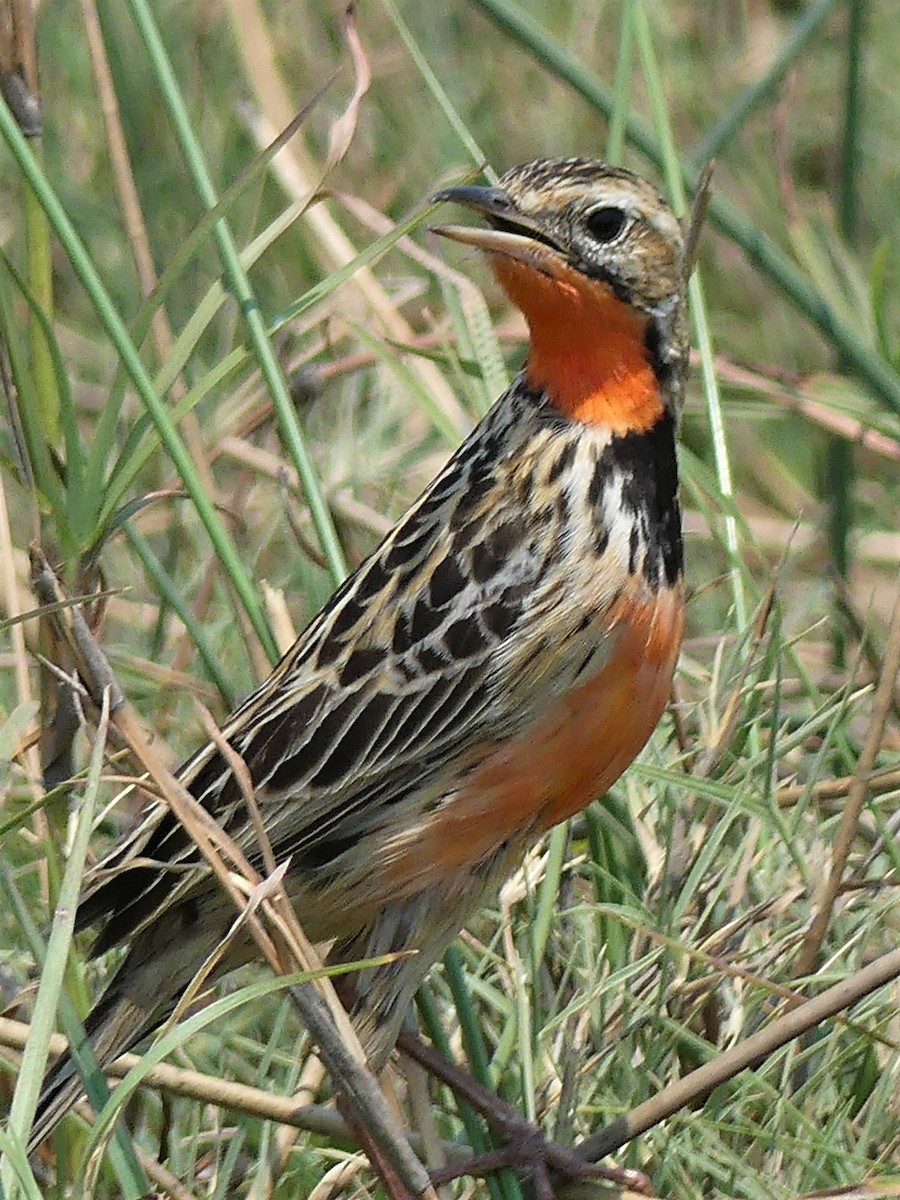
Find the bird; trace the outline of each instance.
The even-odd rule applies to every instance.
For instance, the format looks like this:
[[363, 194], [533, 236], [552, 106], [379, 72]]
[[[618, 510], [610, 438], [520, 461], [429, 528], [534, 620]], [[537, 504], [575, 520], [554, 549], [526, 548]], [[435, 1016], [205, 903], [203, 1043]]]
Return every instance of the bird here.
[[[461, 205], [480, 223], [440, 226], [442, 236], [483, 252], [500, 287], [528, 322], [529, 342], [524, 365], [501, 396], [377, 547], [345, 580], [259, 688], [222, 724], [222, 736], [246, 765], [275, 860], [290, 862], [282, 883], [305, 932], [336, 964], [399, 955], [355, 975], [349, 1012], [373, 1070], [386, 1064], [416, 988], [475, 911], [492, 896], [542, 834], [605, 794], [644, 746], [668, 703], [684, 627], [683, 547], [675, 444], [688, 360], [686, 288], [692, 240], [661, 194], [641, 176], [592, 158], [543, 158], [510, 169], [496, 184], [447, 186], [433, 200]], [[93, 956], [124, 946], [124, 957], [84, 1024], [101, 1067], [146, 1038], [170, 1017], [187, 986], [233, 925], [233, 906], [167, 806], [153, 801], [134, 827], [96, 866], [77, 911], [76, 930], [97, 926]], [[240, 785], [221, 747], [210, 741], [179, 770], [182, 783], [261, 871], [264, 861]], [[64, 1055], [45, 1078], [31, 1137], [34, 1149], [82, 1094], [73, 1059]], [[218, 976], [253, 957], [253, 941], [239, 932], [217, 969]]]

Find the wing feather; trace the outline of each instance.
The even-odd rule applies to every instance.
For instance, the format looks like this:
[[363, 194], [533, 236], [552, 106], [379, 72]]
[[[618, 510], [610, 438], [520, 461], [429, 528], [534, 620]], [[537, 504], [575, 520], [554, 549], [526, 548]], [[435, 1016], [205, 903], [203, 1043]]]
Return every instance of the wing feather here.
[[[226, 721], [222, 732], [247, 763], [278, 859], [291, 855], [306, 869], [324, 868], [374, 821], [417, 790], [426, 793], [440, 773], [451, 772], [469, 749], [504, 733], [492, 724], [490, 702], [500, 648], [510, 636], [543, 569], [516, 501], [522, 481], [511, 481], [516, 462], [502, 459], [490, 470], [464, 446], [371, 557], [344, 583], [263, 685]], [[106, 919], [95, 948], [98, 953], [135, 935], [169, 905], [206, 883], [206, 871], [177, 821], [161, 805], [97, 868], [94, 885], [78, 909], [78, 928]], [[182, 767], [181, 779], [256, 863], [260, 862], [237, 784], [214, 746], [207, 745]]]

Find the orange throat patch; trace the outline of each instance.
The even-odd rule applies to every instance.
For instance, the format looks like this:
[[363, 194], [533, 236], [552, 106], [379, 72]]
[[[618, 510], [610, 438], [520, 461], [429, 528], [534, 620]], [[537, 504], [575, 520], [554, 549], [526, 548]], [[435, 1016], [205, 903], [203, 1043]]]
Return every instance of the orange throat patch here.
[[546, 390], [551, 403], [573, 420], [606, 426], [616, 433], [642, 432], [652, 427], [664, 411], [658, 383], [644, 344], [647, 320], [614, 296], [606, 286], [567, 268], [560, 268], [559, 276], [550, 276], [517, 260], [493, 254], [490, 261], [494, 274], [512, 302], [523, 312], [530, 329], [532, 343], [525, 374], [530, 387]]

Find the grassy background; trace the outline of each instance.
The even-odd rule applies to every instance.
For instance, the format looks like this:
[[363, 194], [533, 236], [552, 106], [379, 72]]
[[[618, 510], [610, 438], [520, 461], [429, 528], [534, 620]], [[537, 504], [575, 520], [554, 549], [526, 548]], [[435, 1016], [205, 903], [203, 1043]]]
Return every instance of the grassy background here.
[[[1, 659], [2, 982], [12, 1015], [28, 1020], [42, 941], [70, 847], [81, 844], [68, 805], [74, 793], [101, 810], [118, 789], [94, 778], [39, 807], [38, 704], [50, 733], [63, 721], [34, 653], [54, 654], [46, 634], [12, 619], [33, 608], [26, 547], [38, 537], [74, 593], [112, 592], [90, 615], [123, 687], [176, 760], [200, 739], [197, 699], [221, 719], [327, 597], [344, 564], [360, 561], [490, 402], [521, 355], [521, 322], [503, 306], [476, 256], [437, 244], [424, 223], [364, 267], [355, 258], [418, 213], [430, 192], [487, 161], [497, 170], [540, 154], [605, 154], [677, 190], [715, 147], [718, 166], [694, 309], [701, 355], [688, 387], [682, 454], [691, 604], [675, 704], [641, 760], [603, 803], [547, 840], [432, 977], [430, 1005], [456, 1054], [484, 1053], [484, 1078], [563, 1140], [598, 1128], [752, 1031], [778, 1010], [785, 987], [809, 996], [897, 943], [896, 774], [869, 790], [811, 980], [799, 953], [832, 861], [848, 787], [868, 738], [880, 771], [898, 762], [897, 697], [882, 723], [873, 696], [896, 641], [900, 435], [897, 212], [900, 43], [892, 0], [820, 3], [515, 3], [494, 0], [426, 6], [371, 0], [358, 13], [358, 35], [373, 78], [345, 153], [324, 178], [331, 137], [354, 84], [336, 4], [101, 3], [99, 59], [89, 52], [94, 3], [46, 6], [36, 27], [44, 130], [34, 199], [22, 180], [31, 158], [6, 120], [0, 169], [0, 302], [10, 422], [3, 427], [0, 604], [9, 623]], [[899, 1035], [895, 985], [771, 1059], [632, 1143], [617, 1159], [647, 1171], [662, 1196], [792, 1196], [878, 1177], [869, 1194], [897, 1194]], [[307, 1196], [346, 1149], [305, 1132], [279, 1154], [273, 1125], [229, 1111], [141, 1092], [129, 1108], [143, 1166], [120, 1143], [91, 1183], [83, 1183], [84, 1134], [69, 1120], [25, 1194], [139, 1195], [157, 1158], [192, 1196]], [[249, 1002], [177, 1048], [177, 1062], [290, 1094], [306, 1059], [305, 1035], [277, 993]], [[136, 230], [125, 221], [95, 74], [105, 64], [159, 287], [135, 269]], [[336, 69], [339, 73], [282, 158], [264, 163], [256, 155]], [[65, 990], [82, 1013], [108, 965], [86, 967], [74, 952]], [[54, 765], [58, 782], [87, 769], [91, 739], [81, 732]], [[442, 1138], [463, 1137], [452, 1101], [435, 1088], [431, 1105]], [[128, 821], [127, 805], [97, 818], [88, 860]], [[283, 215], [321, 186], [330, 196], [282, 227]], [[493, 1197], [515, 1197], [519, 1184], [510, 1175], [490, 1185]], [[346, 1193], [374, 1194], [369, 1174], [357, 1169]], [[16, 1068], [10, 1054], [0, 1088], [11, 1096]], [[204, 215], [224, 195], [219, 224]], [[11, 1130], [28, 1127], [24, 1100]], [[61, 971], [67, 939], [50, 956]], [[464, 1182], [446, 1196], [477, 1194]]]

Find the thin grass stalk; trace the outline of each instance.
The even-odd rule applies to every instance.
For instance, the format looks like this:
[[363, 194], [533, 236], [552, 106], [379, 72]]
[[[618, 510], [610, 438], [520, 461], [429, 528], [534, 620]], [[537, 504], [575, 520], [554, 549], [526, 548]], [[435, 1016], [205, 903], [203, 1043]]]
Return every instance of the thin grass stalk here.
[[[460, 1029], [464, 1048], [473, 1077], [487, 1089], [494, 1091], [489, 1061], [481, 1029], [468, 986], [460, 954], [455, 946], [450, 946], [444, 957], [444, 966], [447, 980], [460, 1023]], [[504, 1200], [522, 1200], [520, 1187], [514, 1174], [506, 1168], [497, 1173]]]
[[[89, 1103], [97, 1112], [109, 1100], [109, 1088], [92, 1051], [84, 1042], [85, 1032], [79, 1013], [86, 1012], [91, 1005], [81, 965], [77, 957], [69, 954], [66, 966], [66, 984], [59, 996], [58, 1009], [59, 1022], [71, 1046], [75, 1047], [74, 1054]], [[41, 933], [31, 916], [28, 906], [8, 868], [0, 860], [0, 888], [38, 967], [42, 971], [47, 952]], [[142, 1193], [137, 1183], [142, 1175], [135, 1158], [135, 1149], [124, 1129], [118, 1128], [109, 1149], [109, 1159], [117, 1181], [136, 1181], [129, 1187], [134, 1198]], [[59, 1167], [58, 1178], [68, 1178], [66, 1158], [71, 1148], [70, 1140], [60, 1135], [56, 1140]], [[57, 882], [55, 894], [60, 890]]]
[[[425, 1031], [434, 1046], [449, 1062], [453, 1061], [452, 1051], [430, 988], [426, 985], [419, 989], [416, 995], [416, 1008]], [[465, 1130], [468, 1141], [473, 1153], [480, 1155], [492, 1149], [480, 1118], [473, 1108], [464, 1100], [456, 1098], [456, 1108]], [[511, 1200], [504, 1191], [499, 1178], [495, 1175], [489, 1175], [485, 1180], [492, 1200]]]
[[406, 359], [398, 354], [396, 347], [369, 332], [360, 324], [348, 320], [348, 326], [359, 340], [370, 349], [376, 361], [381, 361], [386, 369], [395, 376], [403, 388], [416, 398], [422, 410], [446, 443], [454, 450], [459, 444], [459, 431], [445, 411], [432, 397], [427, 387], [411, 368]]
[[[24, 196], [23, 205], [27, 252], [27, 273], [30, 290], [45, 317], [52, 320], [53, 303], [52, 264], [49, 223], [34, 190], [27, 184], [23, 184]], [[40, 422], [44, 430], [48, 445], [58, 447], [60, 438], [59, 399], [55, 372], [42, 325], [33, 311], [29, 316], [30, 361], [39, 408]], [[40, 148], [35, 146], [37, 157], [42, 158]]]
[[841, 231], [847, 240], [852, 240], [856, 233], [858, 209], [858, 189], [861, 155], [862, 105], [864, 40], [867, 0], [848, 0], [848, 17], [845, 94], [843, 107], [844, 117], [838, 210]]
[[825, 1022], [878, 989], [894, 981], [900, 974], [900, 949], [893, 949], [859, 969], [813, 998], [791, 1008], [748, 1036], [682, 1077], [608, 1126], [579, 1143], [576, 1151], [588, 1161], [598, 1161], [687, 1105], [709, 1097], [720, 1084], [735, 1077], [739, 1072], [754, 1066], [809, 1030], [823, 1026]]
[[[469, 407], [479, 417], [487, 412], [496, 399], [508, 385], [508, 374], [489, 313], [480, 292], [463, 277], [448, 272], [446, 276], [440, 278], [444, 308], [456, 336], [455, 343], [449, 338], [443, 341], [444, 355], [461, 394], [469, 396]], [[477, 367], [477, 373], [469, 375], [463, 365], [469, 361]]]
[[[14, 67], [28, 92], [30, 102], [23, 113], [22, 130], [30, 138], [36, 159], [43, 161], [40, 120], [40, 81], [38, 71], [34, 5], [13, 1], [8, 17], [12, 62], [4, 65], [4, 71]], [[50, 227], [37, 195], [27, 183], [23, 183], [23, 208], [28, 287], [37, 307], [48, 322], [52, 320], [54, 299]], [[57, 378], [42, 324], [32, 309], [28, 324], [29, 360], [39, 407], [39, 420], [45, 431], [48, 445], [58, 448], [60, 435]]]
[[[705, 301], [699, 271], [695, 270], [689, 282], [690, 307], [698, 349], [715, 464], [719, 488], [726, 505], [734, 504], [734, 493], [730, 462]], [[634, 0], [634, 20], [636, 41], [642, 64], [662, 158], [664, 176], [677, 211], [684, 212], [687, 202], [682, 173], [663, 91], [662, 82], [645, 7], [641, 0]], [[724, 517], [724, 536], [729, 565], [736, 629], [739, 636], [747, 625], [747, 607], [743, 583], [741, 550], [735, 517], [726, 510]]]
[[[151, 295], [158, 282], [140, 199], [138, 194], [121, 119], [118, 100], [108, 59], [96, 0], [80, 0], [81, 14], [94, 82], [103, 118], [107, 149], [118, 205], [134, 264], [141, 296], [145, 300]], [[215, 495], [215, 486], [196, 416], [189, 412], [183, 423], [185, 441], [209, 493]], [[172, 349], [174, 339], [164, 304], [154, 312], [151, 327], [158, 361], [162, 366]], [[182, 376], [178, 376], [172, 383], [171, 396], [177, 403], [188, 387]]]
[[[93, 829], [93, 819], [104, 756], [109, 718], [110, 696], [106, 690], [74, 834], [60, 890], [54, 922], [41, 970], [40, 983], [34, 1005], [29, 1039], [24, 1049], [9, 1118], [8, 1130], [25, 1145], [33, 1119], [41, 1084], [48, 1060], [48, 1049], [62, 992], [89, 842]], [[147, 1182], [134, 1154], [121, 1156], [117, 1165], [120, 1170], [119, 1181], [126, 1195], [138, 1196], [146, 1192]], [[12, 1197], [12, 1165], [7, 1158], [0, 1167], [0, 1194]]]
[[[4, 334], [6, 355], [14, 391], [13, 400], [18, 418], [26, 467], [31, 479], [22, 480], [24, 484], [32, 483], [39, 494], [35, 507], [40, 510], [42, 501], [50, 507], [55, 525], [55, 533], [64, 546], [70, 546], [72, 538], [65, 493], [52, 460], [51, 447], [43, 421], [34, 378], [21, 340], [17, 333], [19, 325], [13, 287], [19, 283], [19, 277], [6, 258], [0, 252], [0, 326]], [[0, 119], [10, 111], [0, 105]]]
[[840, 0], [814, 0], [797, 20], [768, 67], [758, 78], [744, 88], [707, 134], [703, 137], [691, 156], [694, 163], [700, 168], [712, 159], [718, 158], [739, 132], [750, 116], [769, 99], [788, 71], [796, 65], [808, 45]]
[[[83, 542], [95, 505], [96, 487], [88, 487], [84, 445], [78, 425], [78, 417], [64, 359], [50, 320], [30, 289], [29, 281], [21, 276], [11, 261], [4, 258], [4, 265], [28, 307], [30, 320], [41, 329], [43, 347], [54, 373], [56, 402], [55, 407], [57, 425], [60, 426], [61, 444], [53, 447], [41, 425], [41, 402], [36, 395], [34, 404], [30, 405], [20, 397], [18, 411], [23, 432], [36, 429], [40, 437], [40, 465], [49, 461], [49, 449], [57, 447], [65, 462], [64, 474], [51, 464], [52, 482], [55, 488], [58, 480], [64, 508], [54, 512], [54, 534], [62, 539], [65, 552], [74, 554]], [[27, 394], [36, 394], [40, 382], [30, 368], [27, 374]], [[9, 350], [11, 365], [15, 366], [18, 341], [13, 338]], [[31, 445], [32, 471], [39, 465], [34, 459], [35, 446]], [[18, 380], [23, 380], [21, 369], [13, 370]]]
[[882, 674], [874, 695], [871, 714], [858, 761], [857, 778], [849, 791], [832, 851], [832, 859], [828, 876], [822, 883], [815, 898], [815, 912], [811, 923], [803, 938], [795, 970], [796, 977], [814, 973], [831, 922], [864, 804], [868, 796], [868, 780], [882, 748], [885, 726], [889, 716], [900, 672], [900, 578], [899, 576]]
[[[37, 712], [37, 705], [33, 696], [31, 675], [29, 671], [30, 657], [26, 642], [24, 622], [18, 619], [21, 615], [20, 598], [15, 569], [14, 546], [5, 480], [0, 473], [0, 594], [6, 619], [0, 626], [9, 641], [17, 707], [22, 713]], [[43, 794], [40, 784], [40, 763], [36, 746], [31, 746], [22, 753], [21, 760], [24, 764], [33, 804], [40, 804]], [[5, 821], [0, 820], [0, 844], [6, 830], [19, 818], [15, 815]], [[43, 838], [46, 834], [44, 818], [40, 817], [34, 825], [37, 836]], [[5, 714], [5, 724], [12, 718]]]
[[[794, 307], [820, 331], [843, 357], [849, 369], [862, 380], [885, 407], [900, 415], [900, 376], [850, 326], [840, 320], [826, 300], [771, 241], [724, 196], [712, 194], [708, 210], [709, 222], [741, 248], [751, 263], [774, 283]], [[593, 109], [610, 119], [615, 107], [615, 96], [569, 51], [558, 43], [514, 0], [470, 0], [552, 74], [570, 85]], [[646, 122], [631, 114], [626, 121], [627, 140], [658, 169], [663, 170], [664, 156], [658, 138]], [[679, 159], [680, 176], [690, 192], [695, 190], [700, 170]]]
[[197, 620], [175, 582], [154, 553], [146, 540], [131, 521], [124, 523], [124, 532], [162, 601], [169, 605], [184, 625], [210, 677], [227, 707], [232, 708], [234, 701], [232, 684], [221, 669], [220, 660], [208, 639], [201, 623]]
[[[545, 870], [538, 891], [537, 904], [528, 945], [531, 956], [531, 979], [538, 979], [557, 910], [561, 879], [570, 839], [571, 822], [567, 820], [555, 827], [550, 833]], [[518, 1061], [522, 1078], [524, 1108], [529, 1120], [535, 1121], [535, 1070], [532, 1008], [523, 973], [520, 979], [518, 955], [509, 965], [517, 976], [514, 982], [515, 1022], [517, 1033]]]
[[[140, 472], [159, 448], [158, 432], [148, 416], [134, 423], [126, 436], [120, 452], [109, 477], [98, 521], [99, 530], [108, 538], [140, 500], [130, 502], [120, 507], [122, 497], [135, 481]], [[171, 421], [177, 427], [213, 389], [225, 390], [237, 381], [240, 372], [246, 367], [244, 350], [237, 348], [219, 360], [168, 410]]]
[[[855, 457], [853, 444], [838, 435], [832, 435], [826, 450], [824, 478], [828, 542], [832, 565], [837, 577], [846, 584], [849, 578], [852, 564], [851, 536], [854, 526], [853, 484], [855, 473]], [[838, 599], [836, 598], [832, 639], [834, 666], [840, 670], [847, 666], [845, 624]]]
[[492, 183], [496, 183], [498, 177], [488, 163], [486, 156], [467, 128], [443, 86], [419, 47], [409, 28], [392, 0], [382, 0], [382, 5], [388, 14], [418, 71], [448, 123], [472, 159], [474, 165], [483, 170], [485, 175]]
[[[334, 582], [338, 585], [347, 574], [347, 566], [328, 505], [324, 497], [287, 385], [268, 336], [265, 322], [226, 220], [220, 219], [214, 226], [213, 235], [218, 245], [228, 283], [240, 307], [254, 352], [273, 401], [287, 449], [300, 479], [323, 554]], [[213, 208], [218, 200], [199, 142], [195, 134], [177, 80], [154, 18], [145, 0], [128, 0], [131, 14], [154, 68], [166, 108], [171, 119], [187, 166], [200, 199], [207, 208]], [[270, 633], [262, 642], [273, 661], [278, 656]]]
[[562, 873], [565, 863], [569, 837], [569, 822], [564, 822], [554, 828], [550, 834], [547, 861], [544, 876], [539, 889], [537, 907], [531, 931], [531, 947], [535, 969], [537, 969], [545, 953], [553, 922]]
[[273, 660], [277, 653], [255, 589], [210, 499], [206, 493], [183, 443], [153, 385], [123, 322], [93, 263], [59, 199], [36, 162], [7, 105], [3, 102], [0, 106], [0, 132], [23, 174], [38, 195], [52, 227], [89, 298], [104, 330], [119, 355], [141, 399], [150, 413], [175, 469], [182, 479], [211, 542], [262, 644], [270, 649]]
[[[163, 1032], [125, 1076], [101, 1111], [97, 1112], [97, 1119], [91, 1130], [76, 1177], [78, 1184], [74, 1193], [76, 1200], [89, 1200], [91, 1193], [87, 1167], [93, 1159], [99, 1166], [100, 1155], [95, 1161], [94, 1156], [109, 1136], [117, 1119], [128, 1100], [141, 1085], [148, 1073], [192, 1037], [223, 1017], [263, 998], [309, 982], [317, 976], [317, 972], [295, 972], [285, 975], [266, 978], [217, 1000]], [[341, 973], [328, 970], [326, 974]]]
[[622, 0], [620, 24], [620, 38], [612, 91], [614, 104], [610, 117], [606, 151], [606, 160], [615, 166], [622, 162], [626, 140], [626, 128], [630, 102], [630, 89], [632, 73], [632, 53], [634, 37], [634, 18], [635, 0]]
[[[228, 212], [239, 197], [258, 181], [264, 168], [298, 130], [322, 98], [330, 84], [330, 78], [310, 99], [279, 134], [243, 169], [224, 192], [218, 204], [204, 213], [170, 257], [151, 295], [144, 301], [131, 322], [131, 334], [135, 345], [142, 346], [159, 309], [179, 282], [194, 258], [204, 250], [215, 223]], [[212, 319], [218, 307], [209, 300], [218, 291], [221, 295], [218, 305], [225, 302], [224, 288], [217, 281], [198, 305], [204, 320], [193, 334], [188, 333], [196, 323], [197, 312], [187, 322], [173, 348], [155, 376], [155, 386], [160, 393], [167, 391], [175, 381], [195, 347], [200, 335]], [[92, 449], [92, 477], [96, 476], [111, 457], [118, 430], [118, 420], [128, 374], [120, 365], [112, 384], [109, 398], [95, 427]], [[308, 202], [307, 196], [303, 203], [290, 206], [244, 249], [241, 256], [245, 268], [249, 268], [258, 258], [304, 210]], [[238, 346], [226, 359], [234, 359], [240, 366], [249, 361], [249, 352]], [[114, 466], [114, 474], [121, 464], [121, 456]]]
[[[863, 41], [867, 0], [848, 0], [848, 19], [844, 105], [844, 119], [838, 201], [839, 228], [847, 243], [852, 245], [856, 239], [858, 206], [858, 185], [861, 151]], [[825, 474], [829, 545], [834, 568], [839, 578], [846, 584], [851, 570], [852, 556], [850, 539], [854, 521], [853, 488], [855, 469], [854, 447], [845, 438], [831, 437], [827, 450]], [[841, 669], [846, 663], [846, 641], [843, 621], [839, 612], [833, 631], [834, 664]]]
[[[619, 904], [627, 900], [627, 889], [611, 868], [608, 848], [610, 840], [603, 826], [599, 802], [595, 802], [585, 810], [588, 850], [592, 867], [590, 879], [596, 907], [609, 900]], [[619, 922], [609, 919], [598, 909], [595, 914], [596, 937], [601, 945], [604, 957], [613, 966], [619, 966], [627, 959], [627, 939]]]
[[[212, 1105], [293, 1129], [307, 1131], [331, 1142], [352, 1140], [352, 1134], [343, 1119], [330, 1104], [316, 1104], [293, 1095], [276, 1094], [270, 1086], [257, 1086], [161, 1062], [153, 1067], [143, 1082], [143, 1086], [172, 1097], [188, 1098], [202, 1105]], [[0, 1046], [19, 1049], [25, 1045], [30, 1028], [28, 1024], [0, 1016]], [[124, 1078], [142, 1059], [137, 1053], [125, 1053], [109, 1065], [106, 1072], [113, 1078]], [[54, 1034], [51, 1039], [51, 1052], [57, 1057], [65, 1051], [68, 1042], [62, 1035]], [[462, 1149], [457, 1142], [444, 1141], [441, 1148], [451, 1156]], [[449, 1046], [435, 1037], [435, 1045], [449, 1058]], [[417, 1150], [423, 1145], [419, 1136], [412, 1132], [409, 1140]], [[478, 1117], [473, 1113], [479, 1134]], [[237, 1039], [230, 1038], [228, 1044], [233, 1045]], [[490, 1149], [485, 1142], [480, 1149]], [[273, 1053], [278, 1045], [273, 1040]]]
[[[352, 259], [315, 284], [294, 303], [271, 319], [269, 329], [273, 335], [289, 322], [301, 317], [334, 292], [336, 288], [362, 269], [377, 261], [398, 242], [414, 230], [435, 211], [436, 205], [417, 210], [409, 217], [392, 225], [389, 231], [366, 246]], [[414, 336], [409, 332], [410, 341]]]
[[3, 1194], [6, 1200], [14, 1200], [23, 1193], [27, 1200], [46, 1200], [39, 1187], [32, 1171], [22, 1142], [0, 1127], [0, 1164], [6, 1171], [10, 1181], [4, 1186]]

